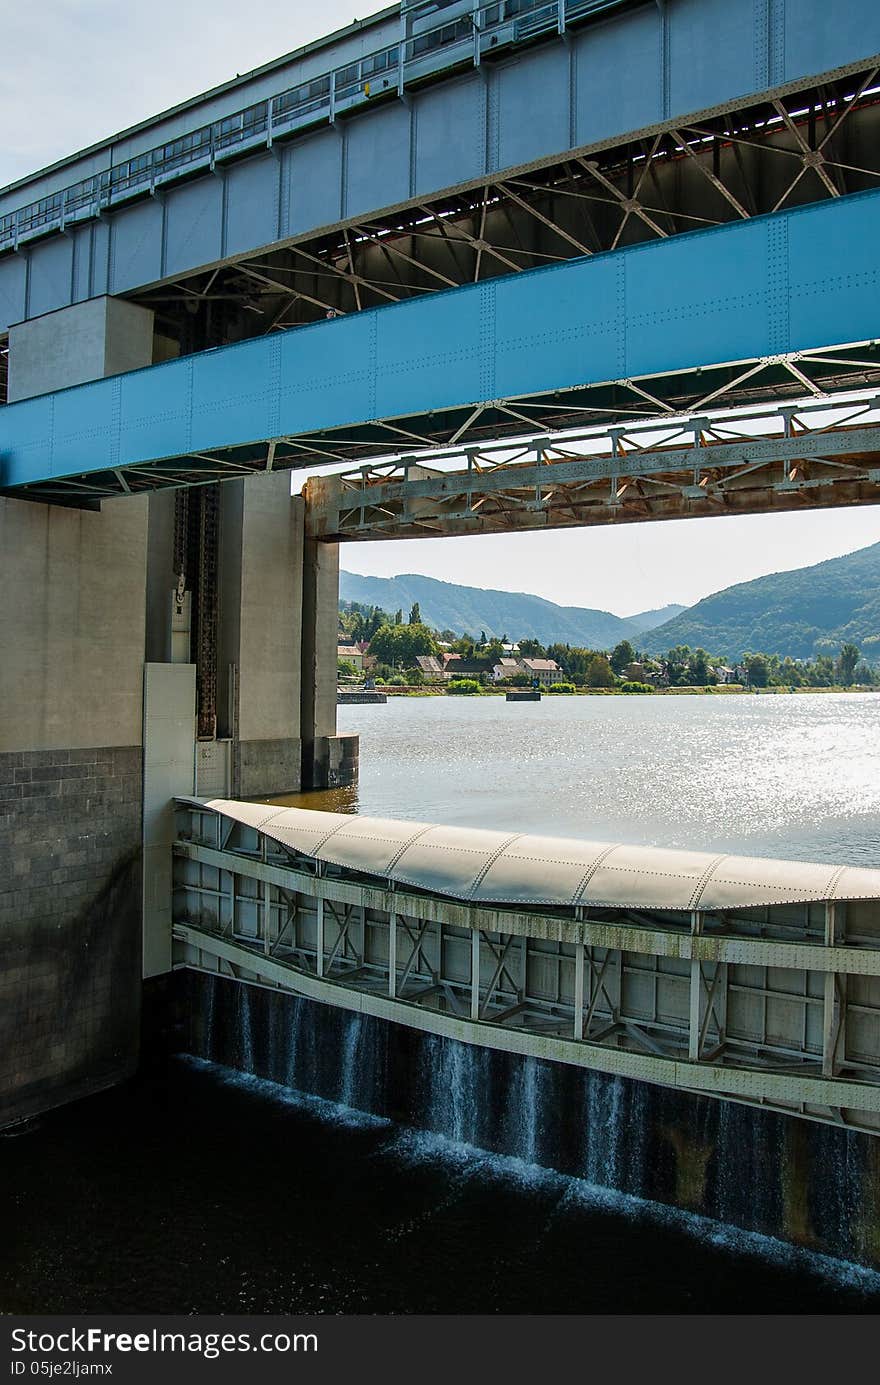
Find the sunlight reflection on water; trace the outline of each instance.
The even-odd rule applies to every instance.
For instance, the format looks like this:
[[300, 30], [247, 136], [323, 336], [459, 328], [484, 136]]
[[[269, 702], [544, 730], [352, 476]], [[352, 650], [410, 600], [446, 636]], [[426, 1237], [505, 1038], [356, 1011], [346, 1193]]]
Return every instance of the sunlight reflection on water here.
[[[822, 695], [544, 698], [542, 702], [509, 704], [502, 699], [396, 698], [383, 705], [340, 706], [338, 730], [361, 735], [359, 788], [308, 797], [309, 806], [464, 825], [633, 842], [880, 865], [880, 693]], [[283, 801], [304, 804], [306, 795]]]

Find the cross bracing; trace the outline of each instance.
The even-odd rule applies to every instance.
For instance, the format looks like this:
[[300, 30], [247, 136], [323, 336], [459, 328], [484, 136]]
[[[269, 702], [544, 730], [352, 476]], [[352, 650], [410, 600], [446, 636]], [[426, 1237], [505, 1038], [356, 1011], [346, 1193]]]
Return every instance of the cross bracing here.
[[304, 487], [309, 533], [322, 539], [359, 540], [474, 534], [814, 508], [826, 505], [880, 504], [880, 399], [870, 396], [835, 403], [787, 404], [780, 408], [618, 424], [586, 433], [521, 439], [517, 442], [382, 460], [355, 469], [309, 479]]
[[620, 144], [573, 154], [559, 161], [414, 202], [307, 237], [141, 291], [131, 297], [156, 311], [158, 327], [188, 352], [266, 333], [288, 331], [331, 314], [346, 314], [509, 274], [843, 196], [880, 186], [880, 67], [874, 64], [846, 77], [692, 121], [683, 116]]
[[880, 284], [874, 250], [880, 193], [874, 191], [623, 248], [314, 323], [9, 405], [0, 412], [0, 486], [21, 496], [77, 504], [158, 486], [194, 484], [271, 469], [357, 462], [388, 453], [468, 444], [610, 422], [791, 399], [793, 392], [821, 397], [878, 385], [876, 329]]

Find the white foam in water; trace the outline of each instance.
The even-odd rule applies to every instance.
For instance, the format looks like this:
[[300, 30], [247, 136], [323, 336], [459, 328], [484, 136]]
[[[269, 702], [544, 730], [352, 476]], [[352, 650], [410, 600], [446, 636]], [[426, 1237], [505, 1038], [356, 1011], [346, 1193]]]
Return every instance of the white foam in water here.
[[[298, 1110], [326, 1124], [350, 1128], [390, 1130], [392, 1136], [376, 1153], [414, 1167], [432, 1165], [456, 1171], [454, 1186], [433, 1211], [432, 1216], [456, 1200], [459, 1190], [470, 1182], [516, 1183], [524, 1190], [555, 1194], [559, 1200], [551, 1217], [559, 1217], [566, 1205], [682, 1231], [694, 1239], [728, 1253], [751, 1258], [786, 1269], [804, 1271], [826, 1281], [873, 1295], [880, 1294], [880, 1271], [787, 1243], [762, 1233], [741, 1229], [705, 1216], [643, 1198], [588, 1179], [563, 1174], [521, 1158], [488, 1152], [458, 1138], [396, 1125], [391, 1120], [189, 1055], [181, 1055], [179, 1061], [190, 1067], [213, 1075], [225, 1084], [256, 1093], [265, 1100]], [[453, 1058], [451, 1068], [441, 1060], [448, 1111], [454, 1131], [475, 1123]], [[601, 1125], [614, 1120], [618, 1114], [619, 1094], [612, 1086], [604, 1096]], [[604, 1178], [613, 1173], [595, 1146], [588, 1163], [590, 1176]], [[537, 1134], [531, 1129], [525, 1143], [530, 1152], [537, 1147]]]
[[267, 1079], [191, 1055], [178, 1055], [177, 1060], [189, 1067], [210, 1073], [227, 1085], [250, 1091], [275, 1104], [301, 1111], [325, 1122], [350, 1128], [388, 1128], [394, 1123], [388, 1118], [374, 1115], [343, 1104], [309, 1094]]

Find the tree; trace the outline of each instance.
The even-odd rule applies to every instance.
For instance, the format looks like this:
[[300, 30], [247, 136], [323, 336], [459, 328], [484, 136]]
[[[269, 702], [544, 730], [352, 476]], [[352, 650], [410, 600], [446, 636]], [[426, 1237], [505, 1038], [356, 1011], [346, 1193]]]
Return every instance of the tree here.
[[860, 649], [853, 643], [845, 643], [841, 649], [838, 664], [838, 672], [841, 686], [850, 686], [853, 682], [853, 675], [860, 658]]
[[525, 658], [539, 658], [545, 656], [545, 650], [543, 645], [535, 639], [531, 638], [527, 638], [519, 640], [520, 655]]
[[[707, 652], [699, 647], [694, 653], [690, 665], [690, 676], [693, 686], [706, 686], [710, 683], [709, 665]], [[713, 676], [712, 681], [716, 681]]]
[[409, 616], [409, 625], [415, 625], [422, 624], [420, 612], [420, 603], [417, 601], [412, 604]]
[[610, 657], [610, 665], [615, 673], [622, 674], [627, 666], [635, 662], [635, 651], [631, 643], [626, 639], [616, 645]]
[[394, 616], [394, 625], [398, 626], [402, 624], [403, 620], [403, 613], [402, 609], [398, 609]]
[[749, 684], [754, 687], [767, 687], [769, 679], [769, 665], [767, 656], [758, 653], [746, 655], [745, 661]]
[[437, 654], [437, 646], [433, 632], [423, 624], [395, 624], [382, 626], [373, 637], [370, 643], [370, 653], [379, 659], [383, 664], [409, 666], [413, 665], [419, 656]]
[[616, 685], [613, 671], [608, 660], [604, 655], [595, 654], [587, 670], [587, 686], [595, 688], [612, 688]]

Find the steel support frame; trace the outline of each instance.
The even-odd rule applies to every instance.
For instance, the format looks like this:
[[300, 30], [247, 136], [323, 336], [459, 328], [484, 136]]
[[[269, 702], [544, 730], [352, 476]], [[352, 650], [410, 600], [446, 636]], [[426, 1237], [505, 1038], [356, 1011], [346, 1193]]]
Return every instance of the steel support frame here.
[[880, 67], [868, 62], [861, 71], [705, 115], [680, 116], [614, 145], [576, 150], [544, 166], [510, 170], [494, 180], [471, 184], [341, 223], [331, 231], [296, 239], [138, 291], [132, 299], [155, 310], [172, 335], [183, 324], [191, 335], [195, 313], [201, 347], [224, 344], [234, 314], [235, 338], [290, 330], [327, 315], [338, 315], [621, 247], [875, 188], [880, 180], [880, 138], [866, 134], [880, 124]]
[[[304, 994], [304, 977], [335, 989], [331, 1002], [370, 1011], [366, 997], [386, 997], [399, 1021], [443, 1033], [442, 1018], [507, 1037], [465, 1036], [467, 1041], [519, 1048], [523, 1035], [532, 1039], [522, 1050], [634, 1075], [663, 1082], [667, 1064], [676, 1064], [677, 1085], [749, 1101], [743, 1090], [762, 1076], [774, 1078], [759, 1100], [786, 1110], [799, 1105], [806, 1116], [880, 1132], [880, 1062], [876, 1071], [846, 1062], [846, 974], [880, 976], [880, 949], [848, 946], [835, 923], [832, 904], [823, 941], [795, 942], [707, 935], [702, 914], [680, 930], [625, 922], [609, 909], [607, 921], [484, 908], [374, 885], [304, 869], [304, 863], [272, 841], [265, 852], [242, 848], [233, 835], [222, 847], [209, 812], [194, 811], [189, 833], [176, 844], [175, 936], [179, 938], [178, 963], [200, 966], [221, 955], [245, 979], [266, 979], [255, 956], [285, 969], [271, 982]], [[822, 1007], [822, 1051], [771, 1040], [757, 1032], [751, 1040], [726, 1032], [729, 997], [744, 991], [753, 1002]], [[730, 981], [730, 964], [782, 968], [824, 978], [822, 997]], [[669, 1008], [669, 986], [690, 988], [676, 1022], [658, 1011], [658, 987], [662, 983]], [[305, 941], [288, 928], [292, 914], [314, 920], [314, 939]], [[459, 946], [451, 971], [445, 961], [444, 929]], [[688, 973], [662, 971], [663, 959], [688, 959]], [[235, 931], [235, 899], [245, 900], [248, 924]], [[655, 1000], [646, 1005], [643, 987], [650, 982]], [[841, 1099], [824, 1101], [830, 1081]], [[641, 1000], [628, 997], [635, 980]]]
[[767, 510], [810, 508], [823, 504], [880, 503], [880, 399], [866, 397], [838, 403], [831, 400], [744, 413], [673, 418], [663, 425], [647, 421], [562, 437], [543, 437], [395, 459], [306, 481], [307, 523], [311, 536], [339, 541], [432, 536], [437, 533], [478, 533]]

